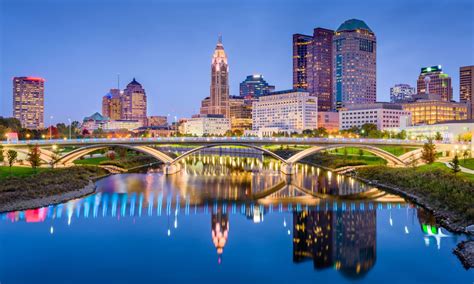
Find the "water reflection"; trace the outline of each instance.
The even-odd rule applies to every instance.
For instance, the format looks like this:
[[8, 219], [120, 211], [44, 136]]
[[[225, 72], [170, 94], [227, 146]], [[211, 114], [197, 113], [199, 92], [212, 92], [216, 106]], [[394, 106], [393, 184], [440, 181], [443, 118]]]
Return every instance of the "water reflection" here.
[[[429, 214], [412, 206], [400, 198], [345, 177], [306, 165], [299, 165], [296, 175], [289, 178], [280, 174], [278, 161], [256, 157], [214, 157], [197, 155], [187, 159], [183, 171], [176, 175], [166, 176], [154, 172], [111, 176], [98, 182], [98, 192], [88, 197], [53, 206], [30, 210], [11, 212], [0, 214], [0, 225], [23, 223], [42, 223], [44, 227], [40, 234], [55, 236], [63, 234], [68, 230], [89, 227], [98, 230], [104, 225], [110, 230], [118, 230], [118, 224], [153, 224], [148, 228], [139, 227], [146, 232], [157, 232], [152, 241], [177, 240], [181, 231], [189, 231], [191, 227], [201, 228], [193, 234], [203, 234], [210, 247], [206, 250], [217, 258], [217, 263], [223, 264], [224, 257], [235, 256], [235, 250], [242, 250], [241, 258], [251, 257], [253, 253], [235, 245], [243, 236], [239, 232], [245, 224], [253, 224], [270, 232], [276, 240], [284, 234], [284, 246], [293, 246], [282, 258], [291, 257], [297, 268], [309, 262], [315, 271], [334, 271], [348, 279], [364, 277], [382, 262], [379, 247], [379, 258], [377, 262], [377, 246], [381, 244], [377, 231], [382, 223], [383, 232], [389, 231], [399, 237], [413, 237], [414, 241], [441, 250], [444, 237], [452, 236], [438, 228]], [[196, 224], [204, 222], [205, 226], [200, 227]], [[139, 252], [141, 244], [135, 244]], [[263, 270], [278, 268], [271, 266]], [[274, 240], [266, 240], [269, 244]]]

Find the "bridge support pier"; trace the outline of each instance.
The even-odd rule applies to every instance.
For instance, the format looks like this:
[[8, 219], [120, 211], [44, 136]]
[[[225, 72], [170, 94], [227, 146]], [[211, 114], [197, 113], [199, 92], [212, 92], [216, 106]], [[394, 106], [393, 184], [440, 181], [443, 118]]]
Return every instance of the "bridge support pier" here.
[[166, 163], [163, 167], [163, 173], [166, 175], [171, 175], [177, 173], [181, 170], [181, 168], [179, 164], [174, 164]]
[[282, 164], [281, 171], [282, 173], [286, 175], [291, 175], [295, 174], [296, 170], [292, 163], [288, 163], [283, 165]]

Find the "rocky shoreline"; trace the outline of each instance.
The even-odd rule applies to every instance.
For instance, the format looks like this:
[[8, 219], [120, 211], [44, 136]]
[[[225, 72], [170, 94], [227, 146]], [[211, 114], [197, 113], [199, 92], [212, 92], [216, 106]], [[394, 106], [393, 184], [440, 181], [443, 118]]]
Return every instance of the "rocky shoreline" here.
[[45, 197], [25, 200], [18, 200], [10, 202], [6, 204], [0, 204], [0, 213], [13, 211], [17, 211], [31, 209], [39, 208], [62, 203], [89, 195], [95, 192], [97, 186], [90, 180], [88, 185], [80, 189]]

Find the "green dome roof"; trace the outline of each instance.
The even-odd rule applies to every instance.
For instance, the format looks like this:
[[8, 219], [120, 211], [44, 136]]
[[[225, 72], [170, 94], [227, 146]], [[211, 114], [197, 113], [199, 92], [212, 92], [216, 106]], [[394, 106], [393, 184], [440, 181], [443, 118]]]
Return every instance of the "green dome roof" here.
[[353, 31], [359, 29], [361, 29], [369, 31], [370, 33], [374, 33], [373, 32], [364, 21], [356, 19], [349, 19], [351, 20], [346, 20], [345, 22], [341, 24], [337, 30], [337, 32], [348, 31]]

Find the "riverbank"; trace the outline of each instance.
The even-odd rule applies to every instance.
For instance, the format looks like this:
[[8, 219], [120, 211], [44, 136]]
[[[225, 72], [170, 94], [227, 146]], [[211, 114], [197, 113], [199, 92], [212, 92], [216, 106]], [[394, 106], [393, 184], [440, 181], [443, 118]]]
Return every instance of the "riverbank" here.
[[3, 179], [0, 185], [0, 212], [15, 211], [42, 207], [64, 202], [85, 196], [95, 192], [95, 187], [93, 180], [106, 175], [106, 171], [96, 167], [73, 167], [69, 168], [56, 169], [40, 173], [27, 177], [12, 177]]

